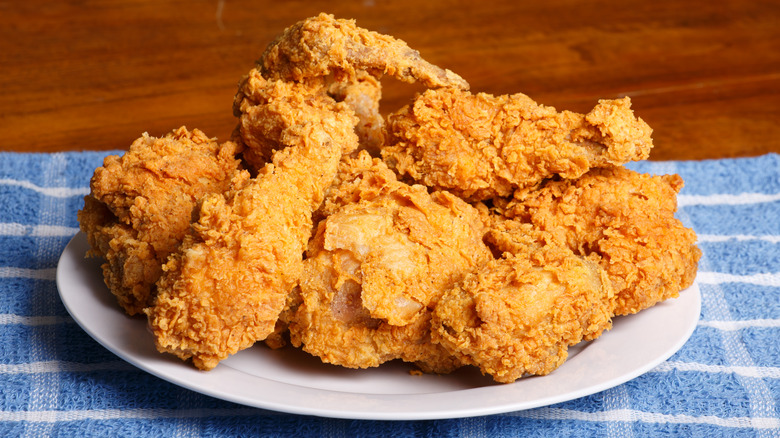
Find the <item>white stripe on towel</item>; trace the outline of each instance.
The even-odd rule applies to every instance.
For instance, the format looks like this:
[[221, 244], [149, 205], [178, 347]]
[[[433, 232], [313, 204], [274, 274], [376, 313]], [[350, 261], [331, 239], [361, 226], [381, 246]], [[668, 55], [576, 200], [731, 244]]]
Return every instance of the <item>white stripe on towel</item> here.
[[760, 378], [769, 378], [776, 379], [780, 378], [780, 367], [742, 366], [711, 365], [693, 362], [678, 362], [669, 361], [661, 363], [650, 372], [669, 372], [673, 370], [684, 371], [693, 371], [713, 373], [732, 373], [747, 377]]
[[3, 178], [5, 179], [0, 179], [0, 185], [16, 186], [32, 190], [45, 195], [60, 198], [64, 198], [76, 196], [83, 196], [89, 193], [89, 188], [83, 187], [76, 188], [60, 187], [41, 187], [28, 181], [11, 179]]
[[714, 328], [726, 331], [734, 331], [752, 327], [775, 328], [780, 328], [780, 319], [753, 319], [755, 320], [713, 321], [699, 321], [698, 325], [701, 326]]
[[698, 242], [725, 242], [733, 240], [740, 241], [749, 241], [756, 240], [774, 243], [780, 243], [780, 235], [758, 235], [754, 236], [748, 235], [720, 235], [702, 234], [698, 234], [697, 237]]
[[42, 361], [38, 362], [17, 364], [0, 364], [0, 374], [29, 374], [46, 373], [69, 372], [80, 372], [109, 371], [116, 370], [123, 371], [137, 369], [125, 361], [120, 361], [93, 363], [81, 363], [57, 361]]
[[15, 324], [29, 326], [40, 326], [74, 322], [72, 318], [61, 316], [24, 316], [12, 314], [0, 314], [0, 325], [8, 325]]
[[510, 414], [513, 416], [536, 419], [568, 420], [591, 421], [595, 422], [612, 421], [641, 422], [663, 424], [705, 424], [723, 427], [740, 428], [775, 429], [780, 427], [780, 419], [769, 417], [734, 417], [724, 418], [713, 416], [695, 416], [680, 414], [662, 414], [629, 409], [621, 409], [598, 412], [584, 412], [566, 409], [547, 407], [517, 412]]
[[773, 194], [755, 193], [743, 193], [741, 194], [723, 194], [701, 195], [677, 195], [678, 207], [684, 207], [696, 205], [740, 205], [771, 202], [780, 201], [780, 193]]
[[752, 284], [763, 286], [780, 286], [780, 274], [776, 273], [762, 273], [746, 275], [739, 275], [716, 272], [705, 272], [699, 271], [697, 274], [696, 281], [701, 284], [743, 283]]
[[50, 410], [28, 411], [0, 411], [0, 421], [4, 421], [48, 423], [90, 420], [109, 420], [142, 419], [151, 420], [169, 418], [196, 418], [215, 417], [248, 416], [262, 414], [269, 415], [278, 415], [278, 414], [253, 408], [237, 408], [235, 409], [192, 409], [184, 410], [162, 409], [110, 409], [88, 410]]
[[56, 276], [56, 268], [33, 269], [13, 267], [0, 267], [0, 278], [25, 278], [47, 280], [54, 280]]
[[53, 225], [28, 225], [16, 223], [0, 223], [0, 236], [22, 236], [45, 237], [69, 237], [75, 235], [79, 230], [79, 228]]
[[[777, 418], [765, 417], [766, 418], [700, 416], [663, 414], [627, 409], [619, 409], [600, 412], [585, 412], [567, 409], [548, 407], [510, 413], [509, 416], [537, 419], [589, 421], [594, 422], [614, 421], [654, 423], [661, 424], [703, 424], [734, 428], [774, 429], [780, 427], [780, 422]], [[238, 408], [236, 409], [194, 409], [182, 410], [160, 409], [115, 409], [91, 410], [0, 411], [0, 421], [49, 423], [90, 420], [158, 419], [173, 418], [197, 418], [266, 415], [277, 415], [276, 413], [252, 408]]]

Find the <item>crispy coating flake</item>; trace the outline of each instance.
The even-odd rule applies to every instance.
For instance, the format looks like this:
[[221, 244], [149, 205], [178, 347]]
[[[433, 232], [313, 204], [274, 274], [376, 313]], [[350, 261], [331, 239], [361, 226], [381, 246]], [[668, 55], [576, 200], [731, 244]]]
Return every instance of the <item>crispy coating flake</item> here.
[[384, 118], [380, 113], [380, 102], [382, 94], [382, 86], [378, 79], [363, 71], [357, 71], [354, 80], [348, 81], [333, 81], [328, 87], [327, 94], [337, 101], [346, 103], [355, 113], [359, 120], [356, 130], [360, 144], [360, 148], [367, 151], [374, 156], [379, 156], [381, 148], [386, 143], [386, 132]]

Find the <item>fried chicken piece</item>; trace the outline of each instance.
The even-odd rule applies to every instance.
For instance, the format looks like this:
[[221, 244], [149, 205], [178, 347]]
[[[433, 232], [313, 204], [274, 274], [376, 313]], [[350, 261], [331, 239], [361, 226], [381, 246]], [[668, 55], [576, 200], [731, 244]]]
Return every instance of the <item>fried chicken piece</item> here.
[[449, 70], [440, 68], [422, 59], [418, 51], [411, 49], [404, 41], [358, 27], [354, 20], [336, 19], [331, 15], [323, 13], [315, 17], [308, 18], [289, 27], [268, 46], [258, 62], [261, 73], [267, 78], [301, 82], [315, 78], [323, 78], [332, 75], [339, 79], [347, 78], [351, 80], [357, 77], [359, 71], [365, 71], [377, 78], [388, 75], [409, 83], [418, 82], [429, 88], [449, 87], [468, 89], [469, 85], [464, 79]]
[[[327, 116], [328, 107], [338, 108], [338, 112], [349, 111], [354, 118], [355, 113], [344, 103], [340, 104], [326, 93], [307, 84], [277, 80], [270, 80], [262, 76], [258, 69], [252, 69], [241, 81], [234, 102], [234, 114], [240, 118], [239, 126], [234, 136], [238, 142], [245, 145], [244, 158], [253, 168], [261, 169], [276, 152], [298, 141], [291, 137], [302, 135], [292, 131], [297, 125], [305, 122], [310, 107], [320, 107], [321, 114], [315, 115], [323, 123], [332, 123]], [[355, 149], [351, 142], [345, 142], [344, 153], [350, 153]], [[339, 129], [341, 128], [322, 125], [323, 129]], [[353, 127], [358, 121], [354, 119]]]
[[162, 273], [161, 267], [167, 258], [179, 245], [190, 224], [192, 211], [199, 199], [207, 194], [220, 193], [228, 188], [232, 177], [239, 170], [238, 147], [232, 142], [219, 144], [199, 130], [188, 131], [184, 126], [160, 138], [155, 138], [145, 134], [132, 143], [128, 151], [121, 156], [108, 156], [101, 167], [96, 169], [90, 183], [91, 193], [86, 196], [84, 208], [78, 212], [80, 228], [86, 233], [91, 249], [89, 255], [103, 258], [107, 261], [102, 265], [105, 283], [128, 314], [135, 315], [148, 305], [155, 292], [154, 285]]
[[469, 84], [459, 76], [425, 61], [402, 41], [357, 27], [353, 20], [336, 19], [331, 15], [321, 14], [302, 21], [288, 28], [268, 46], [248, 76], [242, 79], [232, 109], [240, 122], [233, 137], [246, 145], [245, 158], [253, 168], [260, 168], [278, 148], [278, 143], [257, 134], [255, 126], [264, 116], [251, 94], [251, 82], [258, 76], [281, 83], [295, 83], [308, 90], [302, 93], [308, 96], [326, 95], [348, 104], [361, 120], [356, 128], [364, 149], [376, 154], [385, 137], [383, 119], [379, 113], [379, 101], [381, 97], [381, 85], [378, 80], [385, 74], [405, 82], [419, 82], [428, 87], [455, 87], [467, 89]]
[[477, 366], [485, 374], [491, 375], [497, 382], [508, 383], [529, 374], [546, 375], [558, 367], [566, 360], [569, 346], [598, 337], [603, 331], [610, 328], [614, 296], [606, 274], [596, 263], [577, 256], [565, 248], [550, 246], [536, 248], [527, 252], [492, 261], [471, 274], [444, 295], [434, 310], [432, 321], [433, 339], [465, 363]]
[[615, 315], [632, 314], [669, 298], [677, 297], [681, 290], [691, 285], [695, 277], [701, 251], [695, 246], [696, 236], [693, 230], [686, 228], [675, 216], [677, 194], [684, 184], [679, 175], [652, 176], [638, 173], [622, 167], [611, 167], [592, 170], [577, 180], [549, 181], [539, 189], [515, 192], [515, 199], [505, 207], [505, 215], [520, 222], [528, 223], [549, 234], [551, 243], [567, 247], [579, 255], [585, 256], [598, 262], [608, 274], [618, 297]]
[[614, 100], [602, 100], [586, 115], [565, 111], [558, 113], [554, 108], [540, 105], [523, 94], [495, 96], [483, 93], [473, 94], [461, 90], [440, 89], [423, 92], [413, 103], [388, 117], [389, 145], [382, 150], [382, 156], [391, 168], [415, 181], [433, 188], [449, 190], [465, 199], [473, 201], [510, 196], [515, 189], [531, 187], [554, 175], [569, 179], [577, 178], [593, 167], [624, 164], [628, 161], [646, 159], [652, 146], [651, 128], [643, 121], [633, 115], [629, 98]]
[[359, 142], [353, 130], [358, 121], [351, 109], [324, 95], [308, 95], [305, 85], [276, 81], [267, 81], [256, 73], [243, 91], [255, 100], [255, 106], [262, 115], [253, 127], [254, 132], [277, 143], [279, 149], [254, 179], [242, 174], [243, 181], [235, 182], [237, 189], [224, 195], [206, 196], [201, 203], [196, 221], [180, 247], [164, 267], [165, 272], [158, 284], [159, 291], [153, 306], [147, 312], [158, 350], [172, 353], [185, 360], [191, 358], [195, 366], [204, 370], [212, 369], [224, 358], [270, 335], [290, 293], [300, 277], [303, 254], [312, 232], [312, 212], [320, 206], [326, 189], [334, 178], [341, 155], [353, 151]]
[[460, 199], [445, 192], [428, 193], [423, 186], [411, 186], [398, 182], [380, 160], [373, 160], [364, 152], [359, 157], [342, 161], [341, 187], [332, 188], [323, 209], [332, 210], [319, 225], [317, 234], [310, 245], [300, 286], [301, 302], [294, 313], [289, 327], [292, 343], [326, 362], [352, 368], [374, 367], [393, 358], [416, 363], [425, 371], [442, 373], [451, 371], [461, 365], [445, 350], [430, 342], [430, 313], [442, 294], [465, 274], [493, 258], [482, 240], [483, 225], [477, 211]]

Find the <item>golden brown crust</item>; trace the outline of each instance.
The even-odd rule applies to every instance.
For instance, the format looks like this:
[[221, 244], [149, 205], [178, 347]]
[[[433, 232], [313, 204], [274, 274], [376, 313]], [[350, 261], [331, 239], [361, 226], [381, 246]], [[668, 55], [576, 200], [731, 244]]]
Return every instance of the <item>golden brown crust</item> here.
[[[279, 87], [289, 87], [288, 96], [295, 94], [314, 99], [327, 98], [347, 104], [360, 119], [355, 128], [360, 138], [362, 148], [376, 155], [385, 141], [384, 121], [379, 112], [379, 101], [381, 97], [381, 84], [377, 80], [385, 74], [406, 82], [419, 82], [428, 87], [455, 87], [467, 89], [469, 83], [450, 71], [442, 69], [422, 59], [417, 51], [411, 49], [403, 41], [358, 27], [353, 20], [335, 19], [332, 15], [321, 14], [301, 21], [286, 29], [268, 46], [252, 71], [241, 80], [238, 91], [234, 99], [233, 112], [240, 119], [235, 134], [236, 141], [247, 146], [245, 157], [253, 168], [258, 169], [268, 161], [279, 145], [273, 133], [258, 132], [258, 124], [262, 125], [265, 117], [264, 111], [272, 109], [272, 102], [260, 91], [267, 87], [257, 84], [259, 77]], [[295, 118], [301, 115], [287, 112], [289, 117]]]
[[322, 13], [317, 16], [305, 19], [286, 29], [268, 46], [258, 62], [262, 74], [267, 78], [298, 82], [333, 75], [340, 80], [345, 79], [352, 81], [360, 70], [367, 72], [378, 78], [385, 74], [406, 82], [418, 82], [428, 87], [455, 87], [468, 90], [468, 83], [455, 73], [438, 67], [421, 58], [419, 52], [410, 48], [404, 41], [358, 27], [354, 20], [336, 19], [331, 15]]

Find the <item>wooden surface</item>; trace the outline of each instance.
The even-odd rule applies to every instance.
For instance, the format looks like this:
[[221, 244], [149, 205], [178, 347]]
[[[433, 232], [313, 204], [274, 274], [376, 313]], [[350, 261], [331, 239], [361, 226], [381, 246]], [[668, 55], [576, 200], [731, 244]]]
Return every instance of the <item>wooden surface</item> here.
[[[221, 1], [173, 1], [134, 0], [108, 1], [0, 1], [0, 150], [40, 152], [94, 149], [124, 149], [143, 132], [158, 136], [182, 125], [203, 130], [209, 135], [226, 141], [236, 123], [230, 108], [237, 83], [276, 34], [298, 20], [325, 10], [341, 18], [355, 18], [359, 26], [403, 39], [429, 61], [457, 72], [469, 81], [473, 90], [498, 94], [523, 92], [544, 105], [586, 113], [599, 99], [630, 95], [636, 112], [654, 128], [655, 147], [650, 159], [697, 159], [756, 155], [780, 150], [780, 1], [711, 0], [585, 1], [569, 0], [472, 2], [363, 0], [358, 2], [225, 0]], [[393, 110], [407, 103], [417, 88], [384, 80], [383, 108]]]

